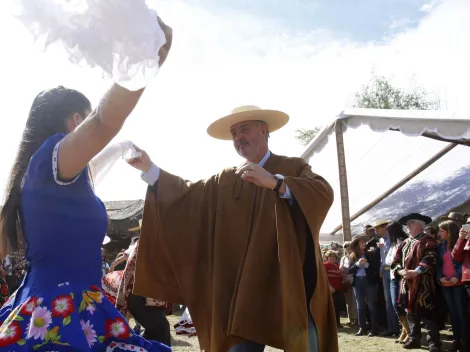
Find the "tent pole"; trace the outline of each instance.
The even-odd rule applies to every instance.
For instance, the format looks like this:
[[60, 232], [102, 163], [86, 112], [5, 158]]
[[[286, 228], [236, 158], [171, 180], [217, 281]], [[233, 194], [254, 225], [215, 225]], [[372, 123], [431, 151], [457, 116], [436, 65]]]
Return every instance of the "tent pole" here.
[[345, 156], [343, 134], [343, 124], [341, 120], [337, 120], [335, 124], [335, 131], [337, 151], [337, 156], [339, 175], [340, 190], [341, 204], [342, 218], [343, 238], [343, 242], [351, 240], [351, 231], [350, 222], [351, 224], [349, 205], [349, 197]]
[[[411, 180], [438, 160], [457, 146], [458, 144], [454, 143], [450, 143], [444, 148], [403, 179], [377, 198], [350, 217], [350, 221], [353, 221], [359, 217], [379, 203], [400, 188]], [[341, 229], [345, 225], [338, 225], [330, 234], [334, 234]], [[350, 222], [348, 225], [350, 232]], [[344, 222], [344, 214], [343, 216], [343, 224]]]

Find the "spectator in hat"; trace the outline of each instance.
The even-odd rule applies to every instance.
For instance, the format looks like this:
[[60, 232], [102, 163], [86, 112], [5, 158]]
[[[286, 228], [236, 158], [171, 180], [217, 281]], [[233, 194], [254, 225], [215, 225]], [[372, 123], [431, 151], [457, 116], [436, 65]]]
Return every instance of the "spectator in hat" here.
[[363, 234], [367, 237], [366, 242], [366, 248], [367, 250], [373, 247], [376, 248], [377, 248], [378, 240], [376, 236], [376, 233], [375, 229], [372, 225], [368, 224], [369, 225], [364, 226], [363, 230]]
[[[398, 300], [400, 285], [400, 278], [395, 276], [393, 270], [389, 270], [391, 279], [390, 284], [390, 294], [393, 307], [402, 325], [402, 330], [400, 335], [395, 342], [404, 344], [409, 341], [410, 330], [407, 318], [406, 317], [406, 309], [404, 309], [398, 305]], [[387, 231], [390, 237], [391, 245], [386, 257], [385, 264], [391, 268], [392, 264], [397, 252], [401, 245], [408, 236], [403, 229], [403, 226], [398, 223], [393, 221], [387, 225]]]
[[366, 299], [367, 301], [370, 313], [371, 330], [368, 337], [377, 336], [378, 332], [378, 318], [377, 295], [377, 286], [379, 279], [380, 261], [375, 258], [381, 254], [374, 248], [366, 250], [366, 241], [368, 238], [364, 235], [357, 235], [353, 237], [350, 245], [351, 251], [349, 268], [348, 272], [353, 275], [353, 286], [356, 299], [359, 324], [359, 329], [355, 336], [362, 336], [367, 334], [366, 317]]
[[442, 217], [441, 221], [447, 221], [445, 220], [453, 221], [458, 227], [460, 231], [461, 226], [466, 223], [468, 216], [467, 214], [463, 214], [458, 212], [450, 212], [447, 217]]
[[421, 321], [423, 321], [427, 331], [427, 338], [429, 351], [434, 352], [440, 351], [440, 337], [436, 321], [436, 269], [437, 241], [424, 232], [424, 227], [433, 220], [429, 217], [416, 212], [400, 218], [399, 223], [407, 226], [410, 236], [399, 247], [391, 266], [394, 276], [400, 279], [400, 290], [397, 304], [408, 311], [407, 317], [410, 327], [410, 337], [408, 342], [403, 345], [405, 349], [421, 348]]

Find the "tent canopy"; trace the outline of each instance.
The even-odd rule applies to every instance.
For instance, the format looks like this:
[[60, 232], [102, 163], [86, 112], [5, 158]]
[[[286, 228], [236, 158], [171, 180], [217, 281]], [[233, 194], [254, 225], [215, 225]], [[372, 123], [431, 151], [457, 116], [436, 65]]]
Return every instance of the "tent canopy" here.
[[463, 207], [470, 198], [470, 191], [465, 182], [470, 179], [470, 136], [470, 114], [461, 114], [445, 111], [424, 111], [361, 109], [349, 109], [344, 111], [311, 141], [302, 156], [312, 165], [313, 171], [325, 177], [333, 187], [335, 194], [335, 200], [320, 232], [333, 233], [342, 222], [339, 169], [335, 133], [337, 124], [341, 124], [343, 134], [350, 216], [356, 213], [402, 180], [452, 142], [457, 145], [404, 185], [351, 222], [351, 228], [353, 235], [359, 232], [363, 226], [379, 218], [394, 220], [411, 212], [425, 213], [435, 219], [458, 207], [462, 212], [468, 208]]

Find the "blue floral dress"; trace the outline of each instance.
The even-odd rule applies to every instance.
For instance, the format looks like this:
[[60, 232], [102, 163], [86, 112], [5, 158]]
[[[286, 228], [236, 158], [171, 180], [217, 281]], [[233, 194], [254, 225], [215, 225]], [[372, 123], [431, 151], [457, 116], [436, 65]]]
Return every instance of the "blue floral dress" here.
[[20, 288], [9, 299], [0, 310], [0, 351], [99, 351], [116, 352], [120, 351], [163, 352], [172, 350], [159, 342], [145, 340], [133, 332], [125, 319], [104, 295], [101, 286], [101, 245], [107, 229], [107, 215], [104, 205], [94, 194], [86, 168], [73, 180], [67, 182], [60, 180], [57, 174], [57, 160], [60, 141], [66, 135], [58, 134], [49, 138], [33, 156], [23, 182], [20, 218], [28, 245], [26, 255], [29, 264], [27, 273]]

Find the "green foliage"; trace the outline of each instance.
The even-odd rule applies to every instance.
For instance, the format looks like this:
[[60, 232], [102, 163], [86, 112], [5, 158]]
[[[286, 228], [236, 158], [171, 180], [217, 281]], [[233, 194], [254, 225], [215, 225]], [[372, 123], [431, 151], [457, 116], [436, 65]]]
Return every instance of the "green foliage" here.
[[369, 83], [361, 88], [354, 96], [354, 107], [362, 108], [381, 109], [419, 110], [428, 110], [439, 109], [440, 105], [439, 100], [429, 98], [430, 94], [423, 89], [418, 87], [408, 92], [401, 88], [394, 87], [384, 76], [378, 76], [372, 73], [372, 77]]
[[[354, 107], [360, 108], [381, 109], [419, 110], [432, 110], [440, 108], [440, 103], [438, 99], [432, 98], [428, 92], [421, 88], [415, 88], [411, 91], [407, 91], [401, 88], [394, 87], [386, 77], [382, 76], [378, 76], [372, 72], [372, 77], [368, 84], [363, 86], [354, 96]], [[305, 147], [320, 131], [320, 127], [316, 127], [312, 129], [297, 129], [295, 139]]]
[[304, 146], [306, 146], [320, 131], [320, 127], [316, 127], [312, 129], [297, 129], [295, 139]]

